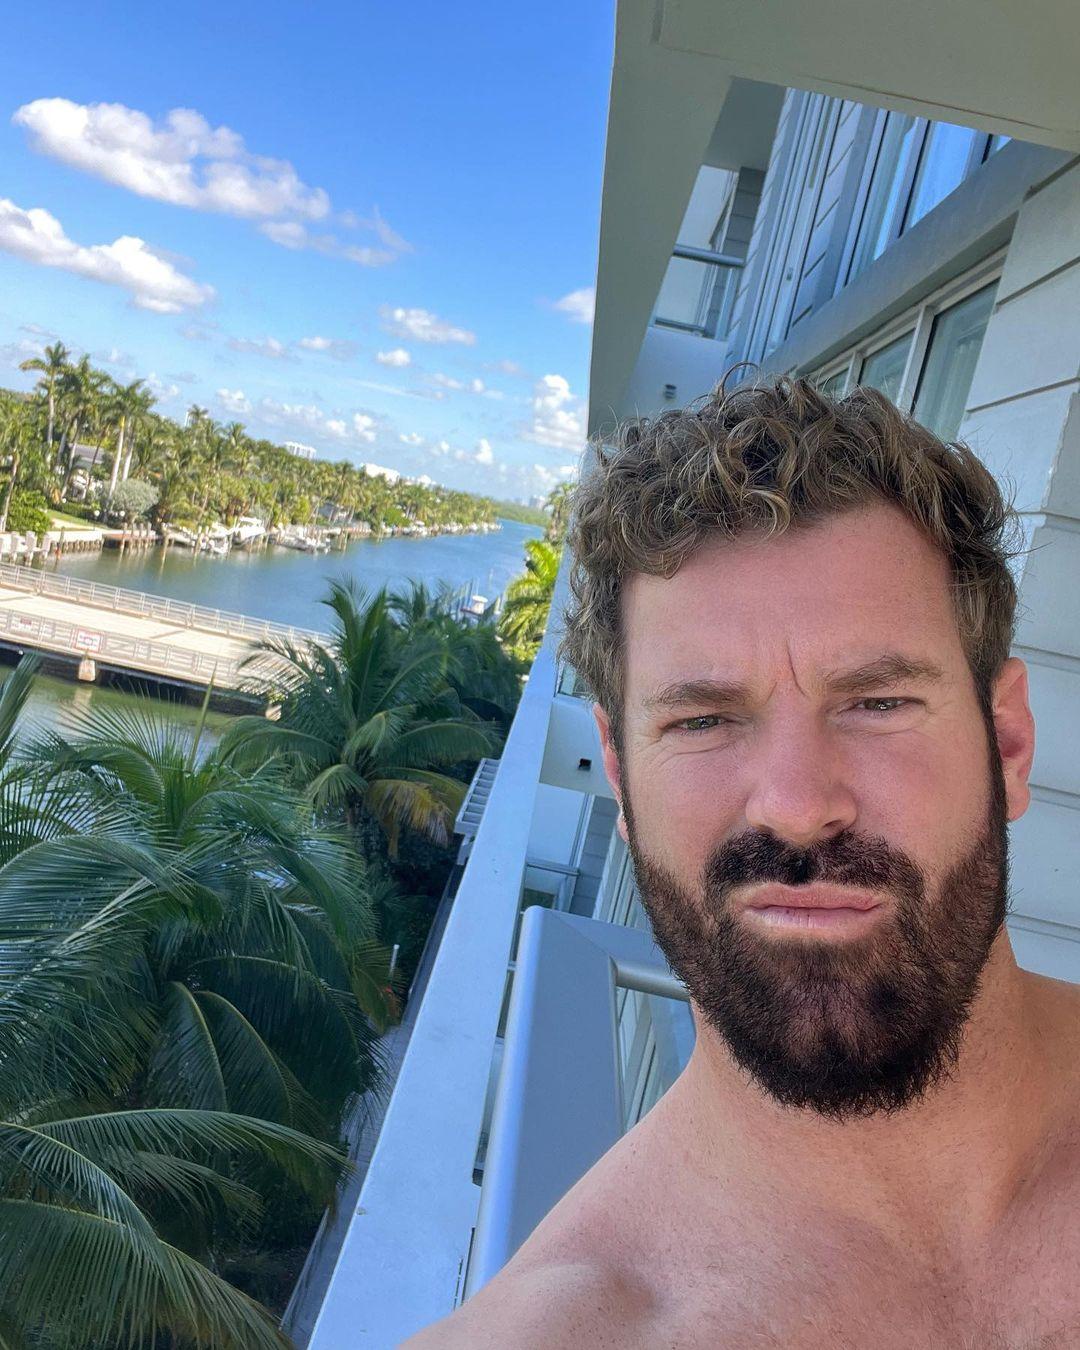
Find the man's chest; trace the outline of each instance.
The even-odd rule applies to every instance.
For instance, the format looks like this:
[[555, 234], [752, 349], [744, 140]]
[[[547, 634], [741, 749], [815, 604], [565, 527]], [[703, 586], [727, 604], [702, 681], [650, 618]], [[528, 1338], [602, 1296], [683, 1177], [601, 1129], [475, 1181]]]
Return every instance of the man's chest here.
[[653, 1249], [648, 1283], [654, 1295], [653, 1343], [674, 1350], [888, 1350], [1080, 1350], [1080, 1195], [1061, 1195], [979, 1247], [957, 1254], [941, 1244], [897, 1243], [864, 1226], [833, 1225], [793, 1211], [787, 1223], [772, 1226], [724, 1224], [720, 1240], [705, 1227], [686, 1224]]

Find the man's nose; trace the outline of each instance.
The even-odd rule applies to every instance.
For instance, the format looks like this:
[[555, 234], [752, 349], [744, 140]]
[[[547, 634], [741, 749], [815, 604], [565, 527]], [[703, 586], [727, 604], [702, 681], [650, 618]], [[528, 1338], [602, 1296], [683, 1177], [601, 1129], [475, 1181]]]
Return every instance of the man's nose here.
[[777, 718], [761, 728], [746, 766], [749, 785], [746, 806], [747, 825], [754, 829], [767, 830], [795, 847], [806, 847], [853, 825], [856, 813], [855, 796], [847, 780], [841, 748], [831, 730], [807, 710]]

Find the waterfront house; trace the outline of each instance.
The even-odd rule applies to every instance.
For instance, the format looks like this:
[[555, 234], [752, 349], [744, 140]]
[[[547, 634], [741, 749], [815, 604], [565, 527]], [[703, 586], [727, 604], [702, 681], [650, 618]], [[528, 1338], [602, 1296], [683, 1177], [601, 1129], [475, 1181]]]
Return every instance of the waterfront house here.
[[[947, 438], [959, 434], [1015, 489], [1030, 551], [1016, 561], [1022, 608], [1016, 650], [1028, 662], [1039, 735], [1031, 810], [1012, 827], [1015, 950], [1025, 966], [1080, 980], [1080, 767], [1072, 751], [1080, 736], [1080, 94], [1075, 72], [1080, 10], [1060, 2], [963, 1], [916, 11], [878, 0], [793, 4], [788, 0], [619, 0], [603, 192], [589, 406], [589, 431], [601, 434], [613, 418], [685, 403], [705, 392], [736, 360], [813, 376], [835, 393], [860, 381], [880, 387]], [[449, 1311], [497, 1270], [557, 1199], [656, 1100], [684, 1064], [693, 1038], [687, 1007], [652, 946], [605, 780], [590, 707], [570, 670], [557, 668], [551, 630], [534, 665], [497, 771], [485, 764], [459, 821], [465, 870], [431, 958], [392, 1098], [360, 1190], [293, 1307], [293, 1335], [316, 1350], [387, 1350]]]

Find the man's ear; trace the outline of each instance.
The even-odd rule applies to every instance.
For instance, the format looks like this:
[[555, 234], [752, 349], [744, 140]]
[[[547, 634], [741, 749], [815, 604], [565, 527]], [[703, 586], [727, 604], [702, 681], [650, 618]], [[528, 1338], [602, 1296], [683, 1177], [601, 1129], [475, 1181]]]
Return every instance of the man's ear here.
[[1017, 657], [1008, 657], [994, 685], [993, 702], [994, 727], [1006, 787], [1007, 817], [1010, 821], [1017, 819], [1027, 810], [1031, 795], [1028, 781], [1035, 752], [1035, 723], [1029, 704], [1026, 662]]
[[604, 770], [620, 808], [617, 824], [617, 829], [624, 842], [629, 842], [624, 812], [622, 808], [622, 786], [620, 766], [612, 735], [610, 720], [599, 703], [593, 703], [593, 711], [598, 727], [602, 750]]

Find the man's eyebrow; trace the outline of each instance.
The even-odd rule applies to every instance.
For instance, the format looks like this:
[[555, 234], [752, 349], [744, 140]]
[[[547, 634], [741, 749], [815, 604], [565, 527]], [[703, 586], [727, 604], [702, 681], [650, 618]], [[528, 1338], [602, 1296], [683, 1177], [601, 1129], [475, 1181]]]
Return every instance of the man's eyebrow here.
[[[897, 653], [886, 653], [853, 667], [833, 670], [826, 675], [825, 684], [831, 693], [853, 694], [900, 684], [931, 684], [945, 678], [943, 669], [931, 661], [909, 658]], [[749, 686], [736, 681], [705, 679], [691, 679], [673, 682], [663, 686], [642, 701], [643, 710], [650, 712], [695, 704], [722, 706], [747, 703], [753, 699]]]

